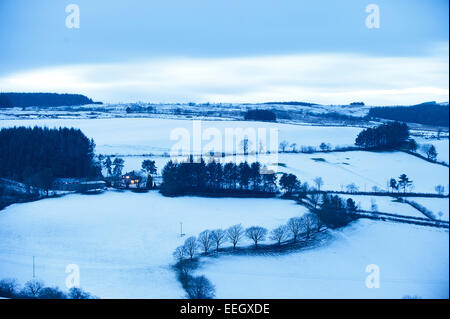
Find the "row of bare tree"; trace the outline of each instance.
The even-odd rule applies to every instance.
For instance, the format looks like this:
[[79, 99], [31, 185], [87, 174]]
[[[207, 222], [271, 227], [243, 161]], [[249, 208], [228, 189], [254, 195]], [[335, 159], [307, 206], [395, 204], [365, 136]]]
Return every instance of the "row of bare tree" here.
[[193, 260], [200, 250], [205, 255], [209, 254], [212, 250], [219, 251], [221, 246], [227, 242], [231, 243], [234, 251], [241, 240], [246, 237], [254, 242], [254, 248], [258, 248], [258, 244], [263, 241], [268, 237], [279, 245], [287, 241], [297, 242], [302, 237], [309, 240], [313, 234], [320, 231], [324, 225], [315, 213], [308, 213], [300, 217], [292, 217], [285, 225], [281, 225], [269, 232], [266, 228], [259, 226], [254, 226], [244, 229], [241, 224], [234, 225], [225, 230], [221, 229], [211, 230], [206, 230], [200, 233], [198, 237], [192, 236], [187, 238], [182, 246], [177, 247], [174, 253], [174, 257], [181, 262], [186, 259]]

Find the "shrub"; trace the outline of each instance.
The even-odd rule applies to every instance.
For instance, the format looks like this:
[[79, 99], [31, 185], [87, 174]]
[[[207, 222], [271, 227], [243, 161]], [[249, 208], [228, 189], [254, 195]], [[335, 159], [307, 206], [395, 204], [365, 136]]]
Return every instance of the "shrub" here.
[[192, 277], [187, 286], [187, 297], [190, 299], [211, 299], [215, 297], [215, 289], [211, 282], [204, 276], [201, 276], [197, 277]]

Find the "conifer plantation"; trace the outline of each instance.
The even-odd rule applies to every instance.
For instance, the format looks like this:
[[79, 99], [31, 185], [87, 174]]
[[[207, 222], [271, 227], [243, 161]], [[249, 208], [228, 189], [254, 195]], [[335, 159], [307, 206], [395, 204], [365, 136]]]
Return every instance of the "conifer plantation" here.
[[87, 138], [79, 129], [69, 128], [52, 129], [37, 127], [31, 128], [19, 127], [0, 129], [0, 177], [6, 178], [21, 182], [26, 182], [38, 176], [46, 179], [50, 179], [66, 177], [95, 177], [101, 175], [100, 168], [95, 164], [94, 157], [94, 150], [95, 146], [94, 141]]

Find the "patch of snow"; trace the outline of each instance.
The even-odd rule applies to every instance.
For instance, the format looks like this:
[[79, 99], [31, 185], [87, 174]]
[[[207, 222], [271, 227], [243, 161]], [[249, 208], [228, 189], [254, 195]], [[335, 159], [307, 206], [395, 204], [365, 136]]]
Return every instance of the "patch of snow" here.
[[[98, 195], [82, 195], [76, 194], [29, 203], [13, 205], [0, 212], [0, 273], [2, 278], [17, 278], [22, 284], [32, 278], [32, 256], [36, 256], [36, 276], [50, 286], [58, 286], [65, 291], [66, 265], [77, 264], [80, 268], [80, 284], [83, 289], [102, 298], [182, 298], [185, 294], [170, 266], [174, 261], [172, 254], [175, 248], [183, 243], [188, 236], [196, 236], [202, 231], [208, 229], [225, 228], [240, 223], [245, 227], [257, 225], [271, 229], [287, 222], [290, 217], [303, 215], [307, 210], [293, 201], [274, 199], [207, 198], [187, 197], [170, 198], [164, 197], [156, 192], [140, 194], [129, 192], [108, 192]], [[180, 221], [183, 225], [184, 237], [180, 237]]]
[[[271, 256], [222, 256], [218, 258], [203, 258], [203, 265], [195, 273], [204, 275], [216, 286], [216, 298], [401, 298], [414, 295], [423, 298], [449, 298], [449, 232], [445, 230], [406, 224], [364, 220], [359, 220], [348, 227], [333, 232], [334, 241], [321, 247], [290, 254]], [[367, 288], [366, 283], [367, 276], [366, 267], [372, 264], [378, 265], [380, 273], [380, 288]]]
[[345, 199], [349, 198], [353, 199], [360, 209], [369, 211], [373, 211], [372, 205], [375, 205], [375, 211], [385, 213], [396, 214], [405, 216], [426, 218], [426, 216], [416, 209], [410, 205], [406, 203], [399, 202], [395, 198], [387, 196], [374, 196], [352, 195], [345, 195], [339, 194], [339, 196]]
[[[434, 198], [414, 197], [410, 197], [412, 198], [408, 198], [408, 199], [417, 203], [421, 205], [426, 208], [432, 212], [433, 212], [434, 216], [439, 219], [449, 221], [449, 198]], [[439, 212], [442, 212], [442, 216], [439, 215]]]

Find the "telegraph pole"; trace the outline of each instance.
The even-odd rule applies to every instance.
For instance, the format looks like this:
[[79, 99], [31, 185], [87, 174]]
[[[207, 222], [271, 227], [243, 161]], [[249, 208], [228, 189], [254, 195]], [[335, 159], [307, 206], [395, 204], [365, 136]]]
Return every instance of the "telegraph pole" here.
[[33, 279], [35, 279], [35, 256], [33, 256]]

